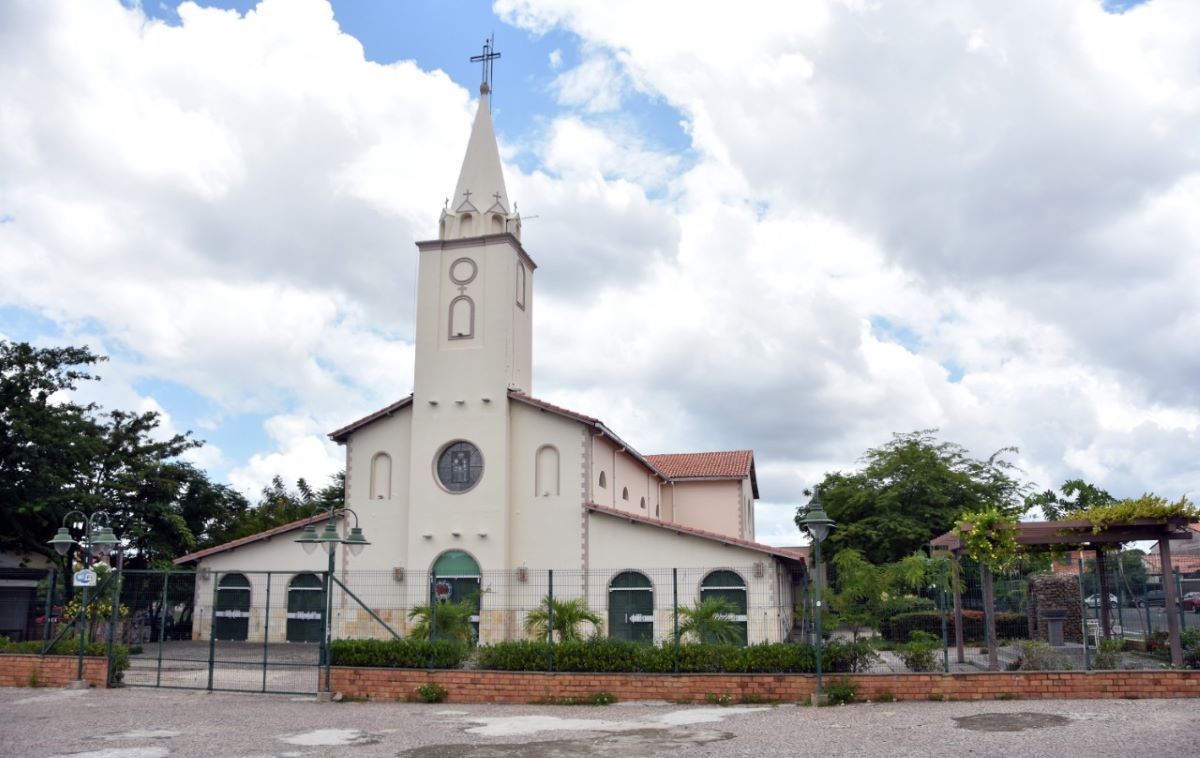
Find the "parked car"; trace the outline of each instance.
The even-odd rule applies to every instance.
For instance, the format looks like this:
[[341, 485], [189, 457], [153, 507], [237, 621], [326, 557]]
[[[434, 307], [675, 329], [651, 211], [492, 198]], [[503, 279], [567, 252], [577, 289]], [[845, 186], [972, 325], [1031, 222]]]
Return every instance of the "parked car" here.
[[1145, 606], [1165, 606], [1165, 594], [1163, 590], [1147, 590], [1141, 601], [1140, 605]]
[[1189, 592], [1184, 595], [1182, 601], [1183, 608], [1186, 612], [1189, 610], [1200, 614], [1200, 592]]
[[[1088, 608], [1097, 608], [1099, 604], [1101, 596], [1097, 593], [1089, 596], [1083, 601]], [[1112, 594], [1108, 594], [1108, 604], [1110, 607], [1114, 607], [1118, 605], [1118, 598]]]

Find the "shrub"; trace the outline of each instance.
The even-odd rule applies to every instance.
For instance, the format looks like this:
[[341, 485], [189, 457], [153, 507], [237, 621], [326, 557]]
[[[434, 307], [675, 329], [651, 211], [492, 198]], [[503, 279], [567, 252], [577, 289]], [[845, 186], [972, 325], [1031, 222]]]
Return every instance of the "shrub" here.
[[829, 705], [843, 705], [852, 703], [856, 701], [857, 685], [847, 677], [841, 677], [843, 678], [831, 680], [825, 687], [825, 692], [827, 699]]
[[1123, 640], [1117, 639], [1108, 639], [1100, 641], [1093, 663], [1094, 669], [1116, 669], [1120, 667], [1120, 653], [1123, 649], [1124, 645]]
[[935, 602], [931, 599], [912, 596], [912, 597], [901, 596], [889, 598], [881, 603], [878, 610], [878, 628], [882, 634], [889, 628], [892, 618], [900, 614], [919, 612], [934, 612], [936, 608]]
[[1016, 660], [1008, 666], [1009, 670], [1031, 671], [1062, 670], [1068, 670], [1072, 668], [1070, 661], [1063, 655], [1055, 651], [1045, 641], [1022, 641], [1019, 645], [1019, 654]]
[[[942, 631], [942, 615], [934, 610], [899, 614], [893, 616], [885, 634], [886, 638], [901, 643], [909, 641], [913, 631], [920, 631], [940, 638]], [[1026, 614], [1012, 612], [1000, 611], [996, 614], [996, 633], [998, 639], [1019, 639], [1028, 636], [1028, 623]], [[964, 610], [962, 614], [964, 639], [969, 642], [978, 642], [984, 640], [984, 612], [976, 610]], [[953, 613], [946, 613], [947, 634], [953, 636], [955, 628], [955, 622]]]
[[448, 694], [448, 692], [446, 688], [436, 683], [428, 683], [418, 686], [414, 693], [416, 699], [425, 703], [438, 703], [444, 701]]
[[708, 703], [718, 705], [722, 707], [727, 707], [731, 705], [733, 701], [731, 696], [727, 694], [722, 694], [706, 693], [705, 700]]
[[332, 665], [345, 666], [399, 668], [458, 668], [467, 655], [469, 649], [462, 643], [451, 639], [433, 641], [408, 638], [387, 640], [361, 639], [334, 640], [329, 644]]
[[601, 706], [609, 705], [616, 702], [615, 696], [608, 692], [604, 691], [600, 691], [590, 695], [588, 699], [591, 704]]
[[939, 668], [936, 654], [941, 645], [940, 638], [916, 629], [911, 635], [910, 641], [897, 647], [897, 654], [910, 671], [919, 672], [927, 672], [934, 671]]

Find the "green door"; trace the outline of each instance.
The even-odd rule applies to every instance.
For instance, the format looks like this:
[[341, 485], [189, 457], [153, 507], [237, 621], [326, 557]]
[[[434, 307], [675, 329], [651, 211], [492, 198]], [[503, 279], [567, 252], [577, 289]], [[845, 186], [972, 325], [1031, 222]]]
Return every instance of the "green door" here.
[[[477, 562], [468, 554], [462, 551], [452, 550], [444, 553], [436, 560], [433, 566], [434, 579], [430, 589], [433, 601], [447, 603], [469, 603], [473, 611], [470, 617], [471, 634], [474, 641], [479, 639], [479, 615], [481, 592], [481, 573]], [[442, 630], [443, 624], [439, 621], [438, 632]]]
[[653, 641], [653, 592], [650, 580], [643, 574], [636, 572], [624, 572], [614, 577], [609, 590], [609, 620], [610, 636], [614, 638], [649, 643]]
[[245, 641], [248, 637], [248, 627], [251, 596], [251, 586], [247, 577], [240, 573], [231, 573], [220, 578], [218, 585], [213, 630], [213, 635], [216, 640], [227, 641]]
[[734, 612], [728, 620], [736, 624], [739, 632], [739, 644], [745, 646], [747, 639], [747, 595], [746, 586], [740, 575], [735, 572], [727, 570], [719, 570], [712, 572], [705, 577], [701, 584], [700, 597], [702, 601], [711, 597], [718, 597], [729, 601], [734, 607]]
[[319, 643], [322, 639], [324, 628], [325, 597], [322, 580], [313, 573], [295, 575], [288, 587], [286, 640], [290, 642]]

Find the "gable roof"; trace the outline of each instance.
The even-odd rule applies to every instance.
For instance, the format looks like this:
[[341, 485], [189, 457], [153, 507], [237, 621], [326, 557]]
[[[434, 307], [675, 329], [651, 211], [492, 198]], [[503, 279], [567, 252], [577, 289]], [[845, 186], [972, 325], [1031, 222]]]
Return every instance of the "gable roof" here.
[[395, 412], [412, 404], [414, 396], [410, 395], [392, 404], [348, 424], [330, 433], [328, 437], [339, 444], [344, 443], [351, 433], [358, 429], [368, 425], [377, 419], [392, 415]]
[[750, 478], [754, 497], [759, 498], [753, 454], [750, 450], [672, 454], [658, 454], [645, 456], [651, 463], [668, 477], [676, 480], [739, 479]]
[[686, 526], [589, 502], [583, 505], [588, 511], [598, 513], [660, 528], [680, 534], [684, 534], [722, 543], [728, 545], [757, 551], [798, 563], [805, 564], [805, 558], [801, 553], [788, 549], [775, 547], [693, 527]]
[[[272, 537], [302, 528], [310, 522], [315, 523], [327, 520], [322, 513], [300, 519], [240, 538], [182, 556], [173, 560], [174, 565], [180, 565], [249, 544], [268, 539]], [[340, 509], [334, 513], [336, 518], [342, 518], [344, 514]]]

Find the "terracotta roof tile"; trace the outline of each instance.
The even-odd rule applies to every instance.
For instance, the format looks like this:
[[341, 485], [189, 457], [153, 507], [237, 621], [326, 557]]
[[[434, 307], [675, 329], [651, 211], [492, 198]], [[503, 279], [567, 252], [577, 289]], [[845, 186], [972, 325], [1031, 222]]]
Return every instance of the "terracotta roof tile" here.
[[660, 470], [669, 477], [674, 479], [695, 478], [743, 478], [750, 475], [754, 452], [748, 450], [646, 455], [646, 457]]
[[[326, 520], [324, 514], [319, 514], [300, 519], [215, 546], [191, 553], [174, 559], [173, 563], [177, 565], [201, 559], [208, 556], [219, 553], [302, 528], [309, 522], [319, 523]], [[343, 514], [340, 510], [336, 512], [336, 518], [341, 518]]]

